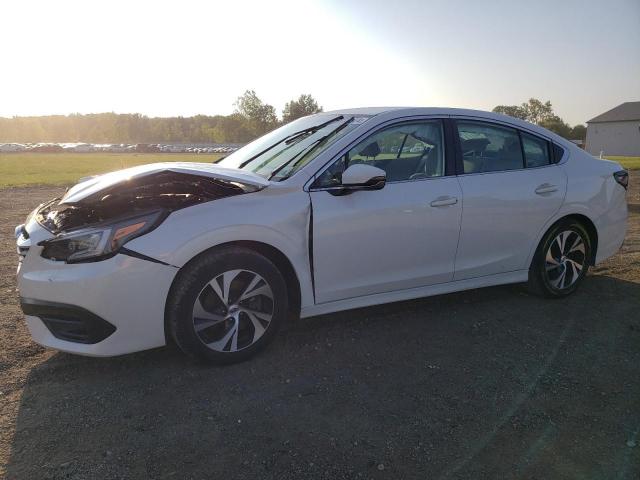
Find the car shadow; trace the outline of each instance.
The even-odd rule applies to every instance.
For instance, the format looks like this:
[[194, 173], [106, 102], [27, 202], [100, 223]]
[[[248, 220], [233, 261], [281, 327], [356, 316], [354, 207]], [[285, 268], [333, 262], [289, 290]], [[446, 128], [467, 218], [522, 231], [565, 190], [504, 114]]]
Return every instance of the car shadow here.
[[116, 358], [97, 359], [57, 353], [29, 373], [18, 408], [6, 478], [375, 478], [427, 477], [432, 478], [635, 478], [640, 470], [638, 450], [640, 423], [640, 318], [639, 314], [640, 284], [595, 274], [570, 298], [552, 301], [527, 294], [521, 286], [494, 287], [356, 310], [301, 320], [285, 329], [275, 343], [258, 357], [236, 366], [212, 367], [195, 364], [171, 347]]

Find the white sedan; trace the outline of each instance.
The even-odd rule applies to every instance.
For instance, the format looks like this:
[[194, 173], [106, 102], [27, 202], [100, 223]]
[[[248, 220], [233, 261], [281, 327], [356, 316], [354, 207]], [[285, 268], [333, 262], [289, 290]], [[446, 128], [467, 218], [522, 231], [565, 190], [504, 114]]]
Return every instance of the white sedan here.
[[538, 126], [497, 114], [467, 110], [431, 108], [370, 108], [322, 113], [296, 120], [239, 149], [218, 164], [160, 162], [90, 178], [71, 188], [63, 197], [41, 205], [15, 230], [20, 258], [18, 281], [22, 307], [33, 339], [42, 345], [77, 354], [111, 356], [162, 346], [174, 340], [186, 354], [200, 360], [226, 364], [248, 358], [270, 342], [287, 319], [499, 284], [527, 282], [532, 290], [552, 298], [574, 293], [590, 267], [616, 253], [624, 240], [627, 219], [626, 190], [628, 175], [617, 163], [594, 158], [571, 143]]

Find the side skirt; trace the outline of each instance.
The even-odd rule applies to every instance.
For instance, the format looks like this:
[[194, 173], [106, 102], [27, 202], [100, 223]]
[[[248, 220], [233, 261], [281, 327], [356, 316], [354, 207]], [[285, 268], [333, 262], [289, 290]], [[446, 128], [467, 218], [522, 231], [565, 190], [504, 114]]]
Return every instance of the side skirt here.
[[528, 270], [517, 271], [473, 278], [427, 286], [391, 292], [381, 293], [303, 307], [300, 316], [302, 318], [331, 313], [346, 310], [413, 299], [432, 296], [466, 290], [505, 284], [526, 282], [528, 278]]

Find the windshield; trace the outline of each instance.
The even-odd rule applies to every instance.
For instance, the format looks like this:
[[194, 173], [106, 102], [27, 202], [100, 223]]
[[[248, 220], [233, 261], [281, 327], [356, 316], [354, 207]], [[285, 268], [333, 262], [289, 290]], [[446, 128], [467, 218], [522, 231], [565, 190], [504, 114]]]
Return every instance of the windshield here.
[[280, 181], [288, 178], [313, 159], [335, 141], [367, 120], [369, 116], [361, 116], [330, 114], [319, 114], [311, 116], [304, 117], [287, 124], [259, 138], [243, 147], [219, 162], [220, 167], [237, 168], [250, 171], [271, 180]]

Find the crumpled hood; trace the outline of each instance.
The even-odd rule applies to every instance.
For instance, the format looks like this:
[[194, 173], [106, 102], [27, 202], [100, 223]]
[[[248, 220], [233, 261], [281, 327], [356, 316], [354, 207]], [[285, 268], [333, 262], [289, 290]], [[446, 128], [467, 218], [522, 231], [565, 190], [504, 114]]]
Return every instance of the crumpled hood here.
[[174, 211], [194, 205], [237, 195], [253, 193], [269, 185], [269, 181], [253, 173], [202, 163], [176, 163], [167, 162], [139, 166], [94, 177], [81, 182], [72, 188], [60, 199], [55, 199], [40, 206], [34, 213], [35, 221], [54, 234], [147, 213], [161, 211], [168, 215]]
[[100, 196], [100, 192], [110, 191], [113, 186], [126, 183], [147, 176], [163, 172], [170, 172], [187, 174], [233, 182], [260, 188], [268, 186], [270, 181], [254, 173], [242, 170], [223, 167], [208, 163], [184, 162], [162, 162], [133, 167], [93, 177], [82, 182], [69, 189], [61, 199], [60, 204], [72, 204], [84, 200], [88, 200]]

